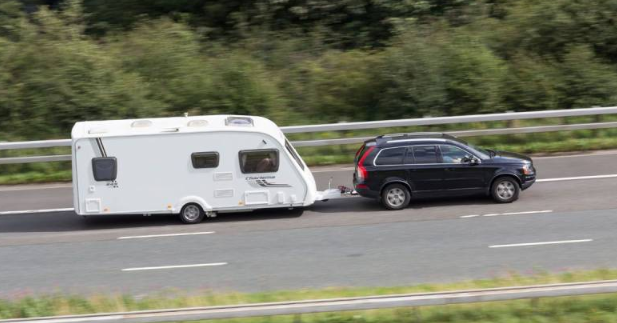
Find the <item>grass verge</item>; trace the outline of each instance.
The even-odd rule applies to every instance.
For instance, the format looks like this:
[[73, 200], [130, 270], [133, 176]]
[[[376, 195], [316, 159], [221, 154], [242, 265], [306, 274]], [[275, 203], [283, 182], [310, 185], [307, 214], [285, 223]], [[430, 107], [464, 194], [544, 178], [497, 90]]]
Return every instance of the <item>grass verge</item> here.
[[[583, 130], [528, 134], [476, 137], [462, 138], [473, 144], [482, 147], [528, 154], [539, 154], [544, 155], [563, 152], [617, 149], [617, 129], [600, 129], [598, 130]], [[61, 182], [67, 182], [71, 180], [71, 167], [70, 162], [60, 162], [56, 163], [43, 163], [4, 165], [0, 170], [0, 185], [8, 185], [30, 183]], [[330, 132], [314, 134], [294, 134], [289, 136], [291, 140], [324, 139], [330, 138], [376, 136], [383, 133], [390, 133], [424, 131], [447, 131], [516, 126], [521, 125], [510, 125], [503, 123], [489, 123], [466, 125], [446, 125], [439, 127], [422, 127], [379, 129], [375, 129], [341, 132]], [[298, 148], [299, 153], [309, 166], [320, 166], [340, 164], [351, 164], [360, 144], [332, 146]], [[12, 157], [25, 155], [56, 154], [70, 154], [70, 150], [64, 147], [50, 149], [17, 151], [0, 151], [0, 157]], [[537, 120], [527, 120], [523, 126], [534, 126]], [[578, 118], [575, 122], [588, 122], [589, 120]], [[544, 120], [544, 124], [556, 120]]]
[[[95, 313], [203, 306], [238, 304], [346, 297], [455, 290], [572, 282], [617, 279], [617, 270], [601, 269], [592, 271], [581, 271], [557, 274], [539, 273], [528, 276], [513, 273], [506, 277], [445, 284], [427, 284], [399, 287], [365, 288], [332, 288], [317, 290], [282, 291], [263, 293], [214, 293], [210, 291], [188, 294], [174, 289], [142, 297], [122, 295], [93, 295], [89, 296], [65, 295], [31, 296], [23, 294], [16, 294], [7, 299], [0, 300], [0, 319]], [[473, 313], [479, 309], [487, 312], [489, 316], [499, 312], [519, 312], [529, 307], [529, 302], [517, 302], [499, 303], [453, 306], [447, 311], [454, 311], [445, 317], [440, 316], [446, 307], [424, 308], [420, 310], [430, 317], [434, 317], [433, 321], [422, 320], [422, 322], [478, 322], [473, 320], [461, 321], [451, 320], [451, 318], [474, 318]], [[400, 310], [391, 310], [387, 311], [364, 311], [361, 316], [368, 321], [414, 322], [405, 320], [400, 321]], [[617, 295], [585, 297], [594, 307], [603, 304], [610, 307], [613, 318], [617, 319]], [[354, 317], [360, 314], [340, 313], [313, 315], [316, 322], [339, 322], [356, 321]], [[567, 300], [543, 300], [543, 304], [558, 304], [571, 302]], [[552, 306], [542, 309], [546, 313], [552, 313]], [[328, 317], [337, 317], [335, 321], [330, 321]], [[562, 309], [560, 313], [569, 311], [569, 309]], [[552, 319], [545, 322], [560, 322]], [[506, 322], [520, 322], [518, 321], [502, 321]], [[587, 311], [589, 307], [581, 309]], [[383, 317], [377, 321], [377, 317]]]

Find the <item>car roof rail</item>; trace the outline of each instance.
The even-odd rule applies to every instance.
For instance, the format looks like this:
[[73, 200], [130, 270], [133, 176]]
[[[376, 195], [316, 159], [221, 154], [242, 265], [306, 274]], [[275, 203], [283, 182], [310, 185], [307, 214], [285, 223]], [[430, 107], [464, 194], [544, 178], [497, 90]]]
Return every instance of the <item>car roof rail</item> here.
[[411, 133], [399, 133], [387, 134], [381, 135], [375, 138], [375, 141], [379, 144], [387, 143], [388, 141], [396, 139], [396, 140], [405, 139], [412, 139], [416, 138], [420, 139], [424, 138], [429, 139], [451, 139], [456, 138], [448, 134], [440, 132], [415, 132]]

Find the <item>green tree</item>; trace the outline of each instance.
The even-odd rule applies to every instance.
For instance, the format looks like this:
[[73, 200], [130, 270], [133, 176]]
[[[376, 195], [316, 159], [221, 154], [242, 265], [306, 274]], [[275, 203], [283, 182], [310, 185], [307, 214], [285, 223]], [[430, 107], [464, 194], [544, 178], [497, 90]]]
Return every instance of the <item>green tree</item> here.
[[80, 23], [80, 6], [75, 2], [68, 5], [63, 11], [56, 13], [43, 8], [33, 16], [33, 23], [25, 25], [20, 32], [20, 41], [12, 46], [4, 56], [11, 58], [3, 66], [1, 76], [7, 86], [3, 88], [7, 95], [0, 98], [0, 109], [8, 117], [6, 122], [10, 123], [15, 134], [31, 138], [40, 138], [52, 136], [66, 137], [75, 121], [114, 118], [126, 118], [140, 116], [146, 108], [155, 109], [157, 105], [146, 98], [148, 91], [138, 76], [126, 73], [120, 70], [120, 66], [97, 45], [82, 35], [83, 27]]
[[590, 48], [586, 46], [577, 46], [568, 49], [562, 64], [559, 65], [560, 69], [560, 79], [558, 89], [561, 94], [559, 105], [562, 108], [583, 108], [595, 106], [600, 106], [613, 105], [617, 104], [617, 71], [614, 65], [603, 64], [594, 54]]

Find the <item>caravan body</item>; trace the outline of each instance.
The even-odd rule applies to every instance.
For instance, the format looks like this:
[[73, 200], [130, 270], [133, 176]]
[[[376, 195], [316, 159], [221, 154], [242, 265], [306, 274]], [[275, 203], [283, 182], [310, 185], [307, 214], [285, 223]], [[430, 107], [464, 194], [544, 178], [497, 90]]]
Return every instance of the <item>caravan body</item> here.
[[218, 212], [251, 210], [264, 208], [301, 207], [313, 204], [317, 195], [315, 181], [311, 172], [277, 126], [271, 121], [262, 117], [217, 115], [211, 116], [106, 121], [76, 122], [72, 132], [74, 209], [80, 215], [180, 213], [186, 205], [197, 205], [202, 213], [211, 214]]

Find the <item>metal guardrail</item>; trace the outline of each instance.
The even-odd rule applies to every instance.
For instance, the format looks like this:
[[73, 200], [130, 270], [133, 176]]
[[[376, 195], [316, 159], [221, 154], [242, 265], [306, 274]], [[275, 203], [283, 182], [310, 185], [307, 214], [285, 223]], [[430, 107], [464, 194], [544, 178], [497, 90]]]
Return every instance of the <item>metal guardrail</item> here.
[[141, 323], [147, 323], [177, 321], [188, 321], [286, 315], [381, 309], [388, 308], [430, 306], [527, 299], [551, 297], [576, 296], [617, 292], [617, 280], [543, 285], [443, 292], [394, 295], [285, 302], [222, 306], [202, 307], [111, 313], [16, 319], [0, 320], [0, 323], [71, 323], [101, 321], [108, 322]]
[[[617, 114], [617, 107], [605, 107], [601, 108], [594, 108], [559, 110], [527, 112], [518, 112], [490, 114], [444, 117], [391, 120], [363, 122], [357, 122], [315, 125], [281, 127], [282, 131], [287, 134], [353, 130], [416, 126], [441, 125], [447, 124], [498, 121], [506, 121], [532, 119], [583, 116], [595, 116], [611, 114]], [[452, 131], [447, 133], [462, 137], [493, 135], [524, 134], [532, 133], [579, 130], [613, 128], [617, 127], [617, 122], [600, 122], [596, 123], [558, 125], [476, 130]], [[71, 139], [0, 143], [0, 150], [28, 149], [58, 147], [71, 147]], [[361, 143], [374, 137], [359, 137], [355, 138], [326, 139], [295, 141], [291, 143], [296, 147], [310, 147]], [[22, 157], [0, 158], [0, 164], [8, 164], [61, 161], [71, 161], [71, 155], [56, 155], [54, 156], [40, 156]]]

